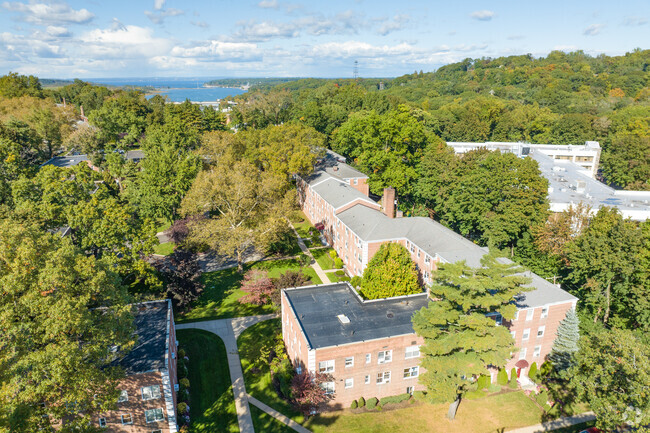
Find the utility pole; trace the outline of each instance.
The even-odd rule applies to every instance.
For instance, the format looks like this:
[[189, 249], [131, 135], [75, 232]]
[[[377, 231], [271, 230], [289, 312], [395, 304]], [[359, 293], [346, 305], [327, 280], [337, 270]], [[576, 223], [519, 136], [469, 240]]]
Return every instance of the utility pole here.
[[359, 76], [358, 71], [358, 62], [356, 59], [354, 62], [353, 75], [353, 79], [358, 80]]

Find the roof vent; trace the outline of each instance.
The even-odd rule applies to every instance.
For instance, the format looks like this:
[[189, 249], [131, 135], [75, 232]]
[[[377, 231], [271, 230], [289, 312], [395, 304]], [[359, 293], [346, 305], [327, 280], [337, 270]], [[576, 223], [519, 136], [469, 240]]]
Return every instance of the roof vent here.
[[388, 311], [386, 315], [387, 318], [392, 318], [394, 317], [394, 313], [392, 311]]
[[350, 323], [350, 319], [345, 315], [343, 314], [339, 314], [337, 317], [339, 321], [343, 324], [347, 324]]

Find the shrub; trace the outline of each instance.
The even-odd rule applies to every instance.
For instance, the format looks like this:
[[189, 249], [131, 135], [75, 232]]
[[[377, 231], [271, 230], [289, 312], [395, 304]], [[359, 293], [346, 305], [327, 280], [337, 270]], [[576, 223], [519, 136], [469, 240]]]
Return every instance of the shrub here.
[[500, 369], [497, 376], [497, 383], [502, 386], [504, 386], [508, 383], [508, 379], [507, 372], [504, 370], [506, 369]]
[[377, 405], [379, 400], [375, 397], [368, 399], [366, 403], [366, 407], [369, 409], [374, 409]]
[[185, 363], [182, 362], [177, 364], [177, 374], [178, 378], [186, 378], [188, 375], [188, 370], [185, 364]]
[[508, 386], [513, 389], [516, 389], [518, 385], [517, 384], [517, 373], [516, 368], [513, 367], [511, 370], [510, 381], [508, 382]]
[[331, 250], [330, 249], [329, 254], [332, 260], [335, 260], [337, 258], [337, 254], [335, 250]]
[[181, 387], [188, 388], [190, 387], [190, 383], [188, 378], [183, 378], [179, 380], [179, 384]]
[[180, 416], [184, 415], [187, 411], [187, 404], [183, 402], [177, 404], [177, 410]]
[[338, 276], [341, 277], [345, 276], [345, 275], [344, 271], [340, 270], [338, 270], [334, 273]]
[[427, 399], [427, 393], [424, 391], [414, 391], [413, 395], [413, 399], [417, 401], [423, 401]]
[[388, 404], [397, 404], [407, 400], [411, 398], [411, 396], [409, 393], [405, 393], [395, 396], [391, 396], [385, 397], [380, 399], [379, 404], [383, 406], [383, 405]]
[[537, 365], [536, 362], [533, 362], [529, 369], [528, 376], [532, 381], [537, 381], [538, 371]]
[[182, 359], [185, 358], [186, 354], [186, 351], [182, 348], [178, 350], [178, 358]]
[[334, 259], [334, 267], [337, 269], [339, 269], [343, 267], [343, 263], [342, 259], [338, 258]]
[[485, 375], [480, 375], [478, 378], [477, 382], [477, 386], [479, 390], [485, 389], [489, 387], [490, 383], [490, 377], [489, 377]]
[[491, 394], [492, 393], [500, 392], [502, 388], [501, 387], [500, 385], [496, 384], [490, 384], [488, 388], [488, 390]]
[[478, 399], [483, 397], [486, 395], [484, 391], [478, 390], [471, 390], [473, 391], [469, 391], [464, 394], [464, 398], [465, 398], [469, 400]]
[[357, 400], [354, 400], [351, 404], [351, 409], [357, 409], [358, 405]]
[[535, 399], [538, 404], [543, 407], [545, 406], [547, 402], [549, 397], [547, 392], [545, 391], [543, 391], [541, 392], [535, 396]]
[[362, 280], [360, 276], [354, 276], [350, 281], [350, 282], [353, 288], [354, 286], [355, 288], [360, 286]]
[[360, 397], [358, 401], [358, 407], [365, 407], [366, 403], [365, 399], [363, 398], [365, 397]]

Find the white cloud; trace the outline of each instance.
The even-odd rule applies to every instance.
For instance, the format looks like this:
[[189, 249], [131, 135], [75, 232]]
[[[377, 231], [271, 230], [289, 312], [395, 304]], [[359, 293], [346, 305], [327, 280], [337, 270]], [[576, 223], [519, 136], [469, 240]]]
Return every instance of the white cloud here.
[[50, 3], [52, 4], [33, 2], [28, 3], [14, 2], [5, 2], [1, 4], [4, 9], [21, 14], [20, 19], [33, 24], [42, 25], [82, 24], [90, 22], [95, 16], [86, 9], [75, 10], [65, 3]]
[[239, 23], [240, 27], [238, 31], [233, 36], [234, 40], [249, 41], [264, 41], [275, 38], [291, 38], [299, 36], [299, 26], [294, 23], [277, 23], [270, 21], [257, 22], [253, 21]]
[[589, 26], [583, 31], [583, 35], [590, 36], [594, 36], [599, 34], [605, 26], [604, 24], [593, 24]]
[[152, 56], [167, 54], [173, 45], [170, 40], [153, 37], [153, 29], [130, 25], [123, 25], [115, 20], [110, 29], [96, 29], [83, 34], [80, 38], [80, 50], [86, 55], [95, 59], [138, 58], [148, 58]]
[[279, 4], [277, 0], [261, 0], [257, 5], [258, 7], [268, 9], [275, 9], [279, 8]]
[[310, 55], [321, 57], [347, 58], [352, 57], [364, 57], [373, 58], [385, 56], [403, 56], [415, 53], [415, 49], [411, 44], [403, 43], [396, 45], [373, 45], [365, 42], [357, 41], [348, 41], [346, 42], [329, 42], [313, 46], [310, 50]]
[[145, 11], [144, 13], [153, 23], [158, 24], [162, 24], [166, 18], [171, 17], [182, 15], [185, 14], [183, 10], [172, 8], [163, 10], [159, 9], [152, 11]]
[[475, 11], [470, 14], [470, 17], [477, 20], [484, 21], [489, 21], [496, 15], [493, 11], [487, 10], [478, 10], [480, 11]]
[[623, 24], [625, 26], [642, 26], [648, 23], [648, 21], [645, 17], [633, 16], [629, 16], [624, 19]]
[[164, 0], [154, 0], [154, 10], [161, 10], [164, 8], [166, 1]]
[[61, 26], [48, 26], [46, 29], [47, 34], [52, 37], [58, 38], [71, 36], [71, 34], [69, 30], [65, 27]]
[[210, 26], [207, 22], [201, 21], [191, 21], [190, 23], [195, 26], [197, 27], [204, 28], [209, 28]]
[[401, 14], [403, 15], [396, 15], [392, 21], [388, 20], [378, 29], [378, 33], [383, 36], [384, 36], [392, 32], [404, 29], [412, 18], [408, 15]]
[[229, 60], [236, 61], [261, 59], [261, 51], [257, 44], [246, 42], [232, 42], [213, 40], [203, 43], [187, 47], [177, 46], [173, 47], [169, 53], [170, 57], [200, 59], [204, 61], [209, 60]]

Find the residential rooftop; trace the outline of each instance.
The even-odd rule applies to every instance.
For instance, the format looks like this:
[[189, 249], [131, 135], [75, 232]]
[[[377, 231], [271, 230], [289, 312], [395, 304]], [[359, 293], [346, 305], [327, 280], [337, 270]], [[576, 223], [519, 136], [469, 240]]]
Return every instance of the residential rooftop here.
[[360, 200], [372, 205], [378, 205], [374, 201], [364, 194], [356, 189], [324, 172], [320, 171], [317, 175], [311, 177], [308, 181], [312, 188], [326, 201], [336, 209], [341, 207], [356, 200]]
[[137, 337], [136, 343], [132, 350], [123, 358], [117, 362], [124, 369], [126, 374], [130, 375], [154, 371], [159, 371], [166, 368], [165, 360], [168, 335], [168, 323], [171, 317], [171, 303], [168, 299], [155, 301], [132, 304], [132, 312], [134, 316], [135, 333]]
[[61, 156], [52, 158], [46, 162], [41, 165], [41, 167], [45, 166], [50, 165], [61, 168], [66, 168], [75, 166], [83, 162], [91, 161], [90, 160], [87, 155], [69, 155], [65, 156]]
[[359, 178], [368, 178], [368, 176], [362, 172], [352, 167], [346, 163], [346, 158], [339, 154], [328, 149], [326, 149], [325, 156], [319, 160], [316, 166], [316, 171], [321, 170], [332, 176], [346, 181], [350, 179]]
[[322, 348], [412, 334], [414, 333], [411, 320], [414, 313], [428, 304], [427, 293], [379, 300], [364, 301], [348, 283], [333, 284], [287, 289], [282, 290], [292, 308], [309, 344], [312, 349]]

